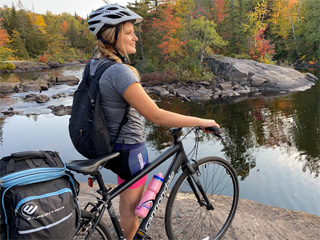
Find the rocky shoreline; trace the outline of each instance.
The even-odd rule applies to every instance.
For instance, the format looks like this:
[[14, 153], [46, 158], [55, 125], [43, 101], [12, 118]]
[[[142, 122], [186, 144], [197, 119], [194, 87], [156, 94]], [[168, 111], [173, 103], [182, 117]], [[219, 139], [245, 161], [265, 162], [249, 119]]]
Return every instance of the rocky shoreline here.
[[[257, 239], [261, 240], [278, 239], [293, 240], [297, 239], [302, 240], [315, 240], [320, 238], [320, 217], [318, 216], [300, 211], [293, 211], [262, 204], [257, 202], [245, 199], [240, 199], [235, 217], [231, 225], [223, 239], [229, 240], [242, 239]], [[164, 218], [167, 195], [161, 204], [157, 213], [154, 218], [152, 226], [148, 229], [148, 233], [153, 239], [162, 240], [168, 239], [165, 232], [165, 227]], [[89, 201], [95, 201], [97, 186], [96, 184], [92, 189], [85, 183], [80, 183], [79, 203], [82, 208]], [[118, 215], [118, 208], [119, 200], [117, 196], [112, 202]], [[110, 227], [110, 223], [106, 212], [103, 219], [108, 222]], [[113, 187], [116, 185], [106, 184], [109, 186]], [[182, 206], [184, 204], [182, 200], [181, 202]]]
[[46, 63], [41, 62], [25, 61], [4, 61], [14, 64], [15, 68], [13, 69], [0, 69], [0, 74], [5, 73], [17, 73], [21, 72], [38, 71], [45, 69], [57, 68], [61, 67], [78, 65], [78, 64], [87, 62], [85, 61], [87, 60], [80, 60], [76, 61], [68, 62], [64, 63], [60, 63], [56, 61], [49, 61]]
[[[277, 96], [298, 91], [303, 91], [313, 86], [318, 79], [315, 75], [308, 73], [304, 74], [294, 69], [272, 65], [264, 64], [248, 60], [231, 58], [215, 55], [213, 55], [205, 60], [207, 65], [216, 76], [210, 81], [164, 83], [156, 85], [146, 82], [142, 83], [145, 88], [148, 92], [153, 92], [157, 95], [163, 97], [177, 97], [181, 98], [185, 101], [223, 101], [233, 99], [239, 101], [246, 98], [255, 97], [261, 95], [268, 95]], [[39, 94], [34, 93], [28, 94], [24, 97], [24, 101], [32, 101], [40, 104], [50, 101], [50, 98], [43, 93], [53, 86], [65, 84], [71, 86], [77, 85], [80, 80], [74, 76], [50, 76], [45, 73], [40, 76], [38, 80], [31, 82], [0, 82], [0, 94], [5, 94], [17, 92], [38, 92]], [[20, 61], [14, 62], [16, 68], [11, 72], [34, 71], [38, 71], [44, 69], [81, 64], [79, 61], [65, 64], [60, 64], [56, 62], [40, 63]], [[60, 106], [50, 106], [54, 114], [60, 116], [70, 114], [71, 106], [58, 105]], [[22, 114], [17, 112], [11, 107], [2, 114], [6, 115]], [[62, 93], [52, 98], [68, 97]]]

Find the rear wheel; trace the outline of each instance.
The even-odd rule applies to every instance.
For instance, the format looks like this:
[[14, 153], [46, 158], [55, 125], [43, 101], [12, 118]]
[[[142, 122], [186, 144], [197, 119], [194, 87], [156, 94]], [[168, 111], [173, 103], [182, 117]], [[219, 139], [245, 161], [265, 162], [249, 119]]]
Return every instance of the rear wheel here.
[[211, 206], [206, 204], [201, 194], [197, 189], [198, 195], [201, 197], [199, 202], [191, 188], [189, 182], [194, 182], [191, 178], [188, 171], [184, 171], [175, 184], [172, 190], [167, 203], [165, 218], [166, 232], [170, 240], [177, 239], [220, 239], [225, 233], [233, 220], [237, 207], [239, 195], [239, 188], [237, 176], [229, 163], [221, 158], [213, 157], [207, 157], [197, 161], [197, 164], [192, 165], [198, 174], [199, 179], [205, 192], [210, 202]]
[[[73, 240], [78, 240], [85, 239], [87, 236], [94, 223], [93, 222], [93, 214], [87, 211], [83, 210], [81, 210], [81, 220], [80, 227], [76, 234], [73, 238]], [[109, 230], [105, 223], [101, 222], [100, 220], [96, 228], [90, 238], [90, 240], [100, 239], [109, 240], [113, 239]]]

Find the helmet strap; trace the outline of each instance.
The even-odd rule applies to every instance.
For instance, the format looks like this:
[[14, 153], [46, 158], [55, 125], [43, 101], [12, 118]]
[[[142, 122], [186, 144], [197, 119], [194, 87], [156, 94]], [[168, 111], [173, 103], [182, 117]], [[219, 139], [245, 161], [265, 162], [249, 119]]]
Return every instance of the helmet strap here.
[[114, 44], [113, 47], [116, 51], [116, 53], [113, 53], [120, 58], [123, 64], [124, 63], [126, 62], [126, 58], [124, 57], [120, 54]]
[[112, 46], [115, 50], [117, 52], [113, 53], [120, 58], [123, 64], [124, 63], [126, 62], [125, 56], [124, 58], [119, 52], [116, 47], [116, 43], [118, 38], [118, 34], [120, 29], [120, 24], [119, 24], [117, 25], [116, 26], [115, 33], [114, 42], [113, 44], [108, 41], [104, 39], [100, 36], [97, 38], [100, 40], [105, 44], [112, 45]]
[[117, 49], [115, 45], [116, 44], [113, 44], [106, 40], [100, 36], [99, 35], [98, 39], [103, 42], [103, 43], [108, 45], [112, 45], [112, 46], [115, 50], [117, 52], [113, 53], [120, 58], [122, 62], [123, 63], [127, 62], [126, 61], [125, 57], [122, 56]]
[[115, 38], [114, 43], [118, 42], [117, 41], [119, 30], [120, 28], [120, 24], [118, 24], [117, 26], [116, 24], [115, 34]]
[[117, 55], [121, 60], [123, 64], [124, 62], [125, 64], [126, 60], [118, 51], [115, 45], [117, 41], [118, 37], [118, 35], [120, 28], [120, 24], [118, 24], [117, 26], [116, 24], [115, 35], [115, 39], [113, 47], [116, 51], [117, 52], [113, 54]]
[[103, 42], [103, 43], [109, 45], [113, 45], [111, 43], [100, 36], [99, 35], [98, 40], [99, 40]]

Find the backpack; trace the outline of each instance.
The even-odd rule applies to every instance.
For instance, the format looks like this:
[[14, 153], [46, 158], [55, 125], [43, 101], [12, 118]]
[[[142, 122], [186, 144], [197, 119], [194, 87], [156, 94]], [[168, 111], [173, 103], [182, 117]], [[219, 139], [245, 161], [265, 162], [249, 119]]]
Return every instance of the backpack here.
[[1, 188], [0, 192], [1, 200], [1, 218], [3, 222], [0, 233], [2, 237], [6, 234], [7, 239], [71, 239], [79, 227], [80, 219], [80, 209], [77, 200], [77, 196], [80, 184], [76, 181], [71, 173], [65, 170], [66, 166], [59, 156], [58, 152], [48, 151], [26, 151], [11, 154], [10, 156], [3, 157], [0, 161], [0, 182]]
[[[113, 145], [110, 141], [110, 136], [107, 123], [104, 117], [103, 111], [100, 102], [100, 98], [99, 81], [101, 76], [106, 69], [117, 62], [109, 61], [103, 63], [98, 67], [94, 76], [90, 76], [90, 61], [86, 66], [83, 74], [83, 78], [74, 94], [70, 120], [69, 121], [69, 134], [73, 144], [77, 151], [85, 157], [88, 158], [93, 158], [102, 156], [112, 152]], [[126, 122], [129, 109], [129, 104], [127, 108], [116, 137], [116, 140], [122, 127]]]

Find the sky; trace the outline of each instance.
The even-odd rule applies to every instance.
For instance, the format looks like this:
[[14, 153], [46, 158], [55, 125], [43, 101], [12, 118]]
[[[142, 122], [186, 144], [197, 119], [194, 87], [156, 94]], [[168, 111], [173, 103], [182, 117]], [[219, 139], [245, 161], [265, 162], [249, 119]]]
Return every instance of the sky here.
[[[105, 5], [104, 1], [100, 0], [20, 0], [26, 10], [30, 10], [40, 14], [44, 14], [48, 11], [50, 11], [54, 14], [59, 14], [65, 12], [72, 14], [72, 15], [76, 12], [81, 17], [85, 18], [94, 10], [100, 7]], [[11, 8], [13, 2], [16, 10], [19, 10], [17, 4], [19, 0], [0, 0], [0, 7], [6, 5]], [[109, 0], [109, 3], [117, 3], [121, 5], [126, 6], [128, 2], [135, 2], [135, 0]]]

